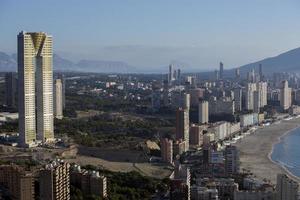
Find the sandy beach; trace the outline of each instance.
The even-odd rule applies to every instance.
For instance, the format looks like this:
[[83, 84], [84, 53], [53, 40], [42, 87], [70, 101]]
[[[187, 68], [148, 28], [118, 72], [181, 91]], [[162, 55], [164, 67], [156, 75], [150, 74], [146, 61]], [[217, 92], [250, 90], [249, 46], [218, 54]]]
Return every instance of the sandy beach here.
[[296, 118], [288, 121], [283, 120], [278, 124], [273, 124], [269, 126], [263, 128], [259, 128], [255, 133], [247, 136], [242, 139], [235, 144], [240, 150], [240, 158], [241, 164], [240, 169], [250, 170], [257, 178], [261, 180], [266, 179], [270, 181], [275, 184], [276, 182], [276, 177], [278, 173], [284, 173], [290, 176], [295, 180], [299, 182], [300, 179], [294, 177], [290, 174], [285, 169], [278, 165], [273, 162], [269, 157], [272, 151], [273, 145], [279, 142], [280, 137], [281, 137], [288, 133], [292, 130], [300, 126], [300, 118]]

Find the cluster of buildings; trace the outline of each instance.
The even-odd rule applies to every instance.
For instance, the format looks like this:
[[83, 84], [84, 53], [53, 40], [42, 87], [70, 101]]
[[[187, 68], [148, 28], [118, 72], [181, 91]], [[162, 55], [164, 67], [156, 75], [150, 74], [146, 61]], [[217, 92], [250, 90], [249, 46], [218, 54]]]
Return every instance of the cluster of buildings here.
[[227, 143], [252, 127], [261, 125], [267, 122], [274, 111], [298, 116], [300, 110], [297, 104], [297, 89], [292, 89], [288, 82], [288, 78], [284, 80], [280, 79], [280, 84], [273, 85], [274, 80], [269, 80], [263, 73], [262, 65], [259, 65], [259, 71], [257, 75], [253, 69], [248, 73], [246, 79], [242, 78], [239, 69], [236, 70], [235, 79], [224, 79], [224, 66], [221, 61], [219, 71], [215, 72], [214, 80], [201, 80], [196, 76], [185, 76], [178, 80], [170, 79], [175, 74], [169, 69], [168, 80], [159, 85], [157, 83], [152, 95], [153, 109], [159, 112], [160, 108], [167, 107], [176, 111], [175, 135], [166, 137], [162, 136], [160, 141], [162, 161], [174, 167], [174, 172], [171, 177], [170, 194], [170, 199], [187, 199], [204, 200], [227, 199], [241, 200], [286, 199], [298, 199], [298, 184], [287, 176], [279, 174], [276, 187], [268, 182], [259, 183], [248, 174], [240, 171], [239, 151], [233, 142]]
[[99, 172], [93, 171], [81, 170], [79, 166], [72, 166], [62, 160], [58, 159], [42, 167], [37, 167], [19, 166], [14, 164], [0, 165], [0, 186], [2, 198], [6, 199], [7, 198], [15, 200], [32, 200], [36, 199], [51, 200], [69, 200], [71, 196], [71, 185], [82, 190], [83, 194], [90, 195], [94, 195], [103, 198], [107, 197], [107, 180], [105, 176], [99, 175]]

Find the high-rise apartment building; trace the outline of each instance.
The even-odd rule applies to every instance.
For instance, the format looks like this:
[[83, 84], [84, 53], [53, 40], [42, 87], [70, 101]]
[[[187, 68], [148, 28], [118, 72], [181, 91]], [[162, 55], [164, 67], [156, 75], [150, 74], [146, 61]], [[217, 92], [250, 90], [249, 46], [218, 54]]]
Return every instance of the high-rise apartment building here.
[[59, 80], [60, 78], [62, 85], [62, 101], [63, 109], [65, 109], [66, 105], [65, 91], [66, 87], [66, 83], [65, 76], [63, 74], [59, 74], [58, 77]]
[[259, 75], [260, 81], [263, 81], [264, 77], [263, 76], [263, 71], [262, 64], [259, 64]]
[[184, 100], [183, 98], [183, 108], [189, 110], [190, 110], [190, 94], [186, 93], [184, 93], [183, 96]]
[[58, 119], [62, 119], [63, 117], [63, 90], [62, 81], [61, 79], [57, 79], [55, 80], [54, 93], [54, 105], [55, 117]]
[[235, 88], [234, 91], [234, 99], [235, 111], [241, 111], [242, 109], [242, 90], [239, 86], [238, 88]]
[[18, 98], [19, 120], [20, 144], [23, 146], [31, 146], [38, 140], [45, 142], [54, 139], [53, 120], [53, 90], [52, 51], [52, 37], [42, 32], [20, 32], [18, 36], [18, 91], [19, 93]]
[[39, 175], [40, 189], [40, 199], [47, 200], [69, 200], [70, 198], [70, 165], [60, 160], [56, 160], [58, 161], [54, 161], [50, 164], [46, 165], [45, 169], [41, 170]]
[[169, 67], [168, 82], [170, 86], [174, 80], [174, 74], [173, 65], [171, 64], [170, 63]]
[[240, 68], [236, 68], [235, 72], [235, 76], [237, 80], [240, 79]]
[[298, 183], [289, 178], [287, 175], [283, 174], [279, 174], [277, 175], [277, 179], [276, 190], [277, 196], [276, 200], [297, 200], [298, 198], [298, 190], [299, 186]]
[[162, 138], [160, 139], [161, 149], [161, 153], [162, 161], [165, 162], [172, 164], [173, 164], [173, 141], [167, 138]]
[[16, 108], [17, 106], [16, 99], [17, 101], [17, 82], [16, 73], [12, 72], [9, 72], [5, 74], [5, 102], [6, 106], [10, 107], [11, 108]]
[[220, 76], [219, 75], [219, 71], [217, 70], [215, 70], [214, 75], [214, 79], [215, 81], [219, 80]]
[[259, 81], [261, 82], [257, 82], [256, 90], [258, 91], [260, 97], [259, 106], [261, 108], [267, 105], [267, 86], [268, 86], [267, 82]]
[[289, 88], [288, 83], [288, 81], [284, 80], [286, 81], [282, 81], [282, 83], [280, 91], [280, 104], [283, 110], [287, 110], [290, 106], [291, 108], [291, 88]]
[[198, 146], [202, 146], [203, 142], [203, 132], [204, 128], [205, 127], [201, 126], [195, 124], [192, 124], [190, 128], [190, 145], [194, 145], [200, 147]]
[[198, 113], [199, 111], [198, 115], [198, 117], [199, 115], [198, 120], [200, 124], [208, 123], [209, 119], [209, 105], [208, 101], [203, 101], [199, 102], [199, 108]]
[[235, 174], [239, 172], [239, 165], [240, 161], [239, 158], [239, 154], [238, 150], [236, 146], [226, 146], [224, 153], [225, 161], [225, 170], [228, 175]]
[[221, 79], [225, 78], [223, 77], [224, 75], [224, 66], [222, 62], [220, 62], [219, 71], [219, 78]]
[[248, 110], [253, 110], [254, 106], [254, 91], [256, 91], [256, 84], [254, 83], [249, 83], [246, 85], [245, 92], [245, 109]]
[[186, 143], [185, 151], [189, 149], [189, 113], [187, 109], [179, 108], [178, 108], [176, 112], [176, 139], [180, 140], [181, 139], [185, 141]]
[[253, 94], [253, 110], [255, 113], [259, 113], [260, 111], [260, 106], [261, 96], [259, 91], [254, 91]]
[[15, 200], [34, 200], [35, 198], [34, 176], [32, 172], [30, 171], [26, 171], [22, 168], [16, 165], [4, 165], [0, 166], [0, 183], [1, 185], [6, 187], [10, 197], [10, 199]]

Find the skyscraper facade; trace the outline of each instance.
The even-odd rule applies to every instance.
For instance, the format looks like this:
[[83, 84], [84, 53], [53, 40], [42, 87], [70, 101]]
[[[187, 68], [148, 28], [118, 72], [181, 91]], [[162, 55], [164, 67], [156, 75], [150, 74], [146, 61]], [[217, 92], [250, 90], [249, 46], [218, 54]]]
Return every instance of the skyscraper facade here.
[[254, 91], [256, 91], [256, 84], [254, 83], [248, 83], [246, 86], [245, 91], [246, 89], [245, 94], [245, 109], [248, 110], [253, 110], [254, 108]]
[[185, 149], [188, 150], [189, 148], [189, 113], [187, 109], [179, 108], [178, 108], [176, 112], [176, 139], [180, 140], [181, 139], [185, 141], [186, 142], [186, 146]]
[[224, 154], [225, 160], [225, 170], [228, 175], [233, 174], [235, 174], [239, 172], [239, 162], [240, 162], [239, 158], [239, 154], [238, 150], [236, 146], [226, 146]]
[[236, 68], [235, 73], [235, 75], [236, 79], [240, 79], [240, 68]]
[[53, 126], [53, 86], [52, 55], [52, 37], [42, 32], [21, 32], [18, 36], [18, 86], [19, 96], [18, 94], [19, 120], [20, 144], [23, 146], [29, 146], [35, 143], [36, 140], [46, 141], [54, 139]]
[[282, 83], [280, 91], [280, 104], [283, 110], [287, 110], [291, 105], [291, 88], [289, 88], [288, 83], [288, 81], [284, 80], [286, 81], [282, 81]]
[[17, 82], [16, 73], [12, 72], [9, 72], [5, 74], [5, 102], [6, 106], [10, 107], [11, 108], [16, 108], [17, 106], [16, 99], [17, 101]]
[[62, 85], [62, 101], [63, 109], [65, 109], [66, 105], [65, 91], [66, 87], [66, 83], [65, 76], [63, 74], [59, 74], [58, 77], [59, 80], [60, 78]]
[[234, 99], [235, 111], [237, 111], [238, 112], [242, 110], [242, 90], [239, 86], [238, 88], [235, 88], [234, 91]]
[[63, 97], [62, 93], [63, 93], [62, 83], [61, 79], [56, 79], [55, 82], [55, 96], [54, 100], [55, 106], [54, 105], [55, 111], [55, 117], [58, 119], [62, 119], [63, 117]]
[[199, 109], [198, 113], [199, 111], [198, 115], [199, 120], [198, 120], [200, 124], [208, 123], [209, 119], [209, 105], [208, 101], [201, 101], [199, 104]]
[[174, 74], [173, 65], [171, 65], [173, 64], [169, 65], [169, 69], [168, 80], [169, 85], [171, 85], [174, 80]]
[[224, 75], [224, 66], [222, 62], [220, 62], [219, 71], [219, 78], [221, 79], [225, 78], [223, 77]]

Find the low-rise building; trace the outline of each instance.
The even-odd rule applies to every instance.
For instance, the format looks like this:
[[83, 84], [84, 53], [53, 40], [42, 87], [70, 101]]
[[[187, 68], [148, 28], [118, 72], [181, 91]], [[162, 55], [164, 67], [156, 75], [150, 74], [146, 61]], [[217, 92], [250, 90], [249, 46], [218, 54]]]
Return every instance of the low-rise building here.
[[235, 191], [234, 194], [234, 200], [276, 200], [276, 193], [273, 191], [259, 191], [261, 190], [255, 191], [248, 191], [244, 190], [246, 191]]
[[72, 170], [70, 176], [71, 184], [80, 189], [83, 193], [84, 194], [89, 195], [93, 195], [98, 196], [102, 198], [106, 198], [108, 196], [107, 193], [107, 179], [105, 176], [98, 174], [100, 173], [96, 171], [92, 171], [82, 170], [79, 166], [75, 165]]
[[7, 190], [9, 193], [11, 199], [14, 200], [33, 200], [35, 199], [35, 195], [34, 178], [33, 172], [29, 171], [26, 171], [21, 167], [11, 164], [13, 165], [1, 165], [0, 168], [0, 185], [4, 186]]

